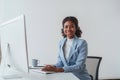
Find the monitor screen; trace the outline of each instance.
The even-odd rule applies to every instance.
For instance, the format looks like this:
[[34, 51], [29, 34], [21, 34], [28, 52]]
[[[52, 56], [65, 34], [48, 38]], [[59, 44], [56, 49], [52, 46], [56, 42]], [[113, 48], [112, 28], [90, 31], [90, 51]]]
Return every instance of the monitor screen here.
[[22, 72], [27, 73], [29, 72], [28, 65], [29, 65], [28, 62], [28, 57], [27, 44], [26, 31], [25, 20], [25, 16], [23, 15], [21, 15], [13, 19], [3, 23], [0, 26], [0, 39], [1, 55], [1, 60], [0, 69], [0, 73], [4, 74], [8, 74], [6, 75], [11, 74], [17, 72]]

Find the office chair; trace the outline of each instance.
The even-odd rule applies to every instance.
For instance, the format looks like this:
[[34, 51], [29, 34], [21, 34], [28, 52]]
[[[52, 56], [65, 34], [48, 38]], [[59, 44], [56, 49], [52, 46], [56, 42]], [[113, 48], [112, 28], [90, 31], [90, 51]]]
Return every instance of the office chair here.
[[91, 78], [91, 80], [98, 80], [99, 76], [99, 68], [102, 58], [103, 57], [93, 56], [87, 56], [86, 63], [86, 67]]

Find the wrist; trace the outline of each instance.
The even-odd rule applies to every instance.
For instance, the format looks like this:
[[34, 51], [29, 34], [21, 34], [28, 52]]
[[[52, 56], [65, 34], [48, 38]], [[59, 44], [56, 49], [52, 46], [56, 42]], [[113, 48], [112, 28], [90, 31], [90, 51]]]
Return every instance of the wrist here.
[[64, 72], [64, 69], [62, 68], [56, 68], [56, 72]]

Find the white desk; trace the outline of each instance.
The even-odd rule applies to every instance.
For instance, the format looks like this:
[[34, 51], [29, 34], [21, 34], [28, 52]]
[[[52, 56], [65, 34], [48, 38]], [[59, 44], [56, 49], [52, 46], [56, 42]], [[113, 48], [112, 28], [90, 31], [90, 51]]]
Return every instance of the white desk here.
[[80, 80], [78, 78], [71, 73], [60, 73], [46, 74], [38, 73], [31, 70], [30, 69], [30, 74], [28, 75], [30, 75], [32, 80]]
[[35, 72], [31, 70], [30, 69], [30, 73], [28, 74], [22, 74], [23, 76], [23, 78], [15, 79], [4, 79], [0, 78], [0, 80], [80, 80], [71, 73], [60, 73], [48, 74], [44, 74]]

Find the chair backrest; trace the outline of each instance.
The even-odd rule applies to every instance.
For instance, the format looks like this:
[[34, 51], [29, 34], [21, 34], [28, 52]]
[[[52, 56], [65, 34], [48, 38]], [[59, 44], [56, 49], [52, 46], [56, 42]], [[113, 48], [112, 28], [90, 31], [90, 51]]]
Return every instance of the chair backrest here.
[[102, 57], [94, 56], [87, 56], [86, 63], [86, 67], [88, 71], [88, 72], [93, 78], [93, 80], [98, 80], [99, 76], [99, 69], [100, 63], [102, 59]]

